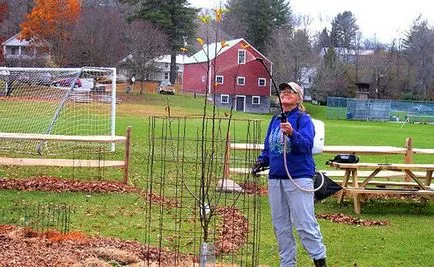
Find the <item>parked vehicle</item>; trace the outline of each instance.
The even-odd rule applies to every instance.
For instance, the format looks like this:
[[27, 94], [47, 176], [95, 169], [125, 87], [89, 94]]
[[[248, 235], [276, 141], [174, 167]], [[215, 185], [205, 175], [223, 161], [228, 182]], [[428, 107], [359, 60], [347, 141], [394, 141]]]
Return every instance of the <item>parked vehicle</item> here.
[[33, 72], [30, 72], [26, 73], [20, 73], [17, 80], [20, 82], [32, 85], [40, 85], [49, 86], [52, 84], [53, 80], [53, 76], [48, 72], [39, 72], [31, 73]]
[[157, 93], [162, 94], [170, 94], [174, 95], [175, 93], [175, 89], [173, 85], [168, 81], [162, 81], [158, 87], [157, 89]]
[[61, 87], [70, 87], [73, 82], [75, 81], [74, 86], [74, 88], [77, 88], [82, 86], [82, 83], [80, 79], [75, 80], [75, 78], [67, 78], [63, 79], [57, 80], [52, 83], [54, 86]]

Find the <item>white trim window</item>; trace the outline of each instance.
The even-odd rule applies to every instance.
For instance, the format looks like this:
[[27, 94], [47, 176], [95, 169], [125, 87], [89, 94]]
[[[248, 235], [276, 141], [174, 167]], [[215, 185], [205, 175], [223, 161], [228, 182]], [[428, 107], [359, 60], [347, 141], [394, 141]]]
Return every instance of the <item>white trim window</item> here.
[[245, 84], [245, 77], [243, 77], [239, 76], [238, 78], [237, 76], [237, 85], [241, 85], [244, 86]]
[[222, 104], [226, 104], [229, 103], [229, 95], [225, 94], [222, 94], [221, 97], [221, 102]]
[[239, 49], [238, 52], [238, 64], [245, 64], [246, 62], [246, 50], [244, 49]]
[[260, 96], [252, 96], [252, 105], [260, 105]]
[[224, 76], [222, 75], [216, 75], [215, 79], [216, 81], [216, 83], [221, 84], [225, 83], [224, 82]]
[[169, 80], [170, 76], [169, 77], [169, 72], [164, 72], [164, 78], [165, 80]]
[[265, 87], [266, 85], [266, 78], [258, 78], [258, 87]]

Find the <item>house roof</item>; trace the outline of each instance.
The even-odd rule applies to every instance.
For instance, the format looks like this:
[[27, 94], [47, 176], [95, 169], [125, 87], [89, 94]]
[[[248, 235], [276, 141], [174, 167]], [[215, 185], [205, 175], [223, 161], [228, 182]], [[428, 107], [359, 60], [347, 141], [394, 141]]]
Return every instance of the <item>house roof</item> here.
[[208, 45], [206, 43], [203, 47], [202, 50], [201, 50], [184, 61], [185, 64], [189, 64], [207, 62], [208, 60], [212, 60], [217, 56], [223, 53], [241, 42], [243, 42], [247, 44], [258, 53], [265, 59], [271, 63], [264, 55], [257, 50], [244, 39], [242, 38], [238, 38], [240, 39], [237, 39], [226, 41], [226, 46], [222, 48], [221, 42], [212, 43]]
[[[171, 61], [171, 55], [163, 55], [161, 56], [156, 58], [154, 61], [160, 63], [170, 63]], [[184, 63], [188, 58], [187, 56], [183, 55], [176, 55], [176, 63], [179, 64], [184, 64]]]
[[[152, 61], [159, 63], [170, 63], [171, 61], [171, 55], [163, 55], [158, 57], [157, 57]], [[189, 57], [182, 55], [177, 55], [176, 58], [176, 64], [184, 64], [186, 59]], [[134, 55], [130, 54], [124, 58], [120, 61], [120, 63], [124, 63], [128, 61], [129, 60], [133, 60], [133, 56]]]
[[33, 39], [20, 39], [19, 37], [20, 33], [18, 33], [8, 39], [2, 43], [2, 46], [28, 46], [32, 45], [43, 46], [52, 46], [47, 41], [43, 39], [36, 41]]

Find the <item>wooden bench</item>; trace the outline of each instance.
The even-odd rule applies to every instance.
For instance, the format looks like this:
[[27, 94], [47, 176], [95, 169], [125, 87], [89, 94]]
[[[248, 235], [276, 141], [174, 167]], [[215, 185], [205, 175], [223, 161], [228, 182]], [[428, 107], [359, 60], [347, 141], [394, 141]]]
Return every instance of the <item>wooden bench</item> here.
[[130, 154], [130, 149], [131, 127], [127, 127], [126, 136], [84, 136], [62, 135], [35, 134], [19, 133], [0, 133], [0, 140], [25, 140], [48, 141], [75, 142], [111, 143], [125, 143], [125, 153], [124, 160], [93, 160], [71, 159], [26, 158], [18, 158], [0, 157], [0, 165], [15, 166], [41, 166], [64, 167], [86, 167], [93, 168], [116, 167], [124, 168], [124, 183], [127, 184], [128, 180], [128, 169]]

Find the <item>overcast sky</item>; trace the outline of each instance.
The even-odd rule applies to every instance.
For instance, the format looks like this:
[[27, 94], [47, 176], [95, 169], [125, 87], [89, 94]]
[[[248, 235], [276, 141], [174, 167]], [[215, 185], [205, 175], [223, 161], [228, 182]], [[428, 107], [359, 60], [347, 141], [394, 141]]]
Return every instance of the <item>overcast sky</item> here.
[[[390, 44], [392, 40], [400, 37], [404, 37], [404, 33], [410, 28], [416, 18], [421, 14], [423, 19], [427, 20], [431, 27], [434, 25], [434, 8], [431, 7], [434, 1], [430, 0], [412, 0], [408, 1], [386, 0], [290, 0], [290, 7], [294, 14], [299, 15], [308, 15], [312, 21], [309, 29], [313, 33], [327, 27], [330, 31], [332, 19], [339, 13], [346, 11], [351, 11], [355, 17], [358, 25], [362, 33], [362, 37], [366, 39], [373, 39], [374, 37], [380, 42]], [[225, 0], [189, 0], [193, 7], [210, 8], [218, 7], [221, 3], [225, 3]]]

